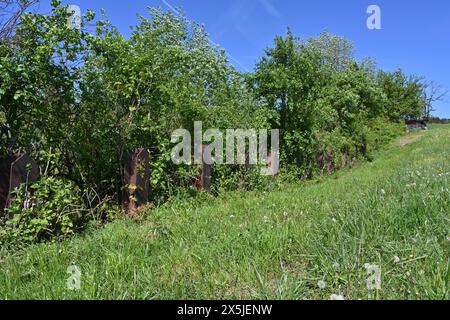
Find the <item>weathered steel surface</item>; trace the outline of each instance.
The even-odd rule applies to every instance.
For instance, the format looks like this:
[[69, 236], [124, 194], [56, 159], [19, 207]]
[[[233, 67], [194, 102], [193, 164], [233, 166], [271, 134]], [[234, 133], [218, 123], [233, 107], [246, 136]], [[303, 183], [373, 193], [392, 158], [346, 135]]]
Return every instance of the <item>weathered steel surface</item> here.
[[18, 187], [23, 183], [28, 183], [37, 181], [39, 177], [39, 172], [38, 167], [35, 161], [25, 153], [12, 163], [11, 167], [10, 190], [11, 191]]
[[0, 214], [4, 213], [5, 208], [9, 205], [11, 198], [11, 194], [14, 190], [16, 188], [25, 183], [32, 183], [37, 181], [39, 177], [39, 171], [36, 163], [28, 154], [21, 154], [23, 155], [9, 157], [0, 161]]
[[197, 190], [201, 191], [202, 190], [209, 191], [211, 190], [212, 182], [212, 167], [211, 163], [212, 163], [211, 159], [205, 159], [205, 150], [207, 146], [206, 145], [202, 145], [200, 146], [199, 146], [202, 157], [202, 163], [199, 167], [199, 172], [195, 182], [195, 187], [196, 185]]
[[3, 159], [1, 160], [0, 161], [0, 216], [2, 216], [8, 200], [9, 195], [10, 175], [11, 161], [8, 159]]
[[139, 148], [132, 151], [125, 156], [124, 163], [124, 168], [123, 180], [124, 188], [123, 205], [127, 215], [133, 216], [136, 215], [136, 210], [143, 205], [147, 203], [149, 199], [150, 159], [148, 151], [142, 148]]

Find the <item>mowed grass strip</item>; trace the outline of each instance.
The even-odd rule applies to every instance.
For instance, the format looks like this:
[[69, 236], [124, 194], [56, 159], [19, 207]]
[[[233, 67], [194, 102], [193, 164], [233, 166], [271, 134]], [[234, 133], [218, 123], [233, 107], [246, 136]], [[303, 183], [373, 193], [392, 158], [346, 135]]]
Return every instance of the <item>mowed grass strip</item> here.
[[[273, 192], [243, 192], [229, 193], [217, 198], [207, 197], [207, 202], [174, 202], [152, 211], [139, 223], [125, 219], [110, 224], [100, 230], [93, 230], [64, 242], [36, 245], [16, 254], [0, 257], [0, 298], [5, 299], [329, 299], [332, 294], [342, 295], [347, 299], [449, 299], [450, 197], [450, 126], [435, 126], [429, 131], [411, 139], [407, 144], [396, 142], [377, 156], [375, 161], [319, 180], [285, 186]], [[381, 290], [368, 290], [366, 264], [377, 265], [381, 270]], [[81, 271], [81, 290], [73, 291], [67, 290], [67, 267], [76, 264]]]

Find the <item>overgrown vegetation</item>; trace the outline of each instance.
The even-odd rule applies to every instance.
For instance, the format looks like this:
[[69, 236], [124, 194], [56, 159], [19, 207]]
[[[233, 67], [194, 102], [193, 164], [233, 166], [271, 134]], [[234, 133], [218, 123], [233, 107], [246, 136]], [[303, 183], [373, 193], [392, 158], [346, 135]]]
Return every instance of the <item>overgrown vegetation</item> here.
[[[306, 181], [267, 192], [228, 192], [216, 198], [204, 194], [201, 199], [167, 204], [149, 213], [140, 224], [127, 218], [109, 224], [101, 230], [91, 231], [62, 242], [33, 246], [21, 252], [0, 259], [0, 298], [7, 299], [291, 299], [329, 299], [332, 294], [342, 295], [347, 299], [449, 299], [450, 205], [450, 126], [437, 126], [423, 134], [415, 134], [398, 140], [385, 151], [377, 154], [376, 160], [316, 181]], [[381, 267], [381, 290], [368, 290], [365, 263]], [[68, 291], [66, 285], [67, 267], [76, 264], [81, 270], [81, 286], [79, 291]]]
[[[0, 228], [0, 244], [28, 243], [71, 234], [93, 217], [108, 218], [120, 200], [122, 185], [122, 159], [126, 151], [139, 147], [149, 149], [151, 156], [151, 199], [156, 205], [192, 191], [192, 181], [197, 172], [195, 167], [174, 165], [170, 158], [172, 131], [180, 128], [193, 129], [194, 121], [203, 121], [204, 127], [223, 129], [230, 128], [281, 129], [281, 176], [289, 180], [308, 179], [349, 166], [362, 159], [372, 159], [375, 150], [403, 132], [405, 119], [425, 115], [430, 102], [426, 85], [421, 78], [406, 75], [400, 69], [392, 73], [378, 70], [372, 60], [356, 61], [351, 43], [344, 39], [324, 33], [316, 39], [298, 40], [289, 30], [286, 36], [276, 38], [273, 47], [268, 48], [252, 73], [244, 74], [230, 66], [223, 50], [212, 46], [204, 29], [184, 16], [176, 16], [158, 9], [149, 9], [150, 19], [142, 17], [129, 38], [125, 38], [105, 17], [96, 21], [95, 32], [88, 32], [85, 25], [95, 20], [92, 10], [86, 13], [80, 30], [67, 26], [68, 12], [59, 0], [52, 0], [53, 10], [50, 15], [30, 13], [22, 15], [19, 27], [0, 40], [0, 157], [24, 150], [37, 159], [41, 169], [42, 181], [31, 187], [37, 191], [31, 198], [26, 194], [19, 195], [9, 210], [16, 217]], [[239, 166], [215, 166], [214, 171], [214, 192], [237, 189], [243, 172]], [[248, 187], [264, 189], [274, 182], [249, 173]], [[26, 206], [31, 201], [35, 206]]]

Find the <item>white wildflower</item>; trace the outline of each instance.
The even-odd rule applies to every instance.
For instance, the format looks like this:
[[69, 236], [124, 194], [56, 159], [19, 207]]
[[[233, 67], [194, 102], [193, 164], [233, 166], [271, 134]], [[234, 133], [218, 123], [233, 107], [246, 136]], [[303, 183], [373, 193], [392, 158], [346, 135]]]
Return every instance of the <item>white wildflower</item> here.
[[399, 263], [401, 261], [400, 257], [396, 256], [394, 256], [394, 261], [395, 263]]
[[326, 282], [322, 280], [320, 280], [321, 281], [318, 281], [317, 285], [321, 290], [322, 288], [322, 290], [326, 288]]
[[332, 296], [331, 294], [330, 300], [345, 300], [344, 296], [340, 295], [333, 294]]

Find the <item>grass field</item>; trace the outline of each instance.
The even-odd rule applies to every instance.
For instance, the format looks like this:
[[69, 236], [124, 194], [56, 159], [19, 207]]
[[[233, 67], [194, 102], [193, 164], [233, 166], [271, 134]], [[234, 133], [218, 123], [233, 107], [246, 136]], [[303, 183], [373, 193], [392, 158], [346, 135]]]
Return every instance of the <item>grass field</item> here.
[[[0, 258], [0, 299], [242, 299], [329, 299], [332, 294], [342, 295], [347, 299], [449, 299], [450, 201], [450, 126], [435, 126], [430, 131], [402, 138], [377, 155], [376, 160], [319, 180], [286, 186], [269, 193], [255, 192], [230, 193], [217, 198], [208, 197], [202, 202], [175, 202], [153, 211], [140, 223], [124, 219], [60, 243], [36, 245], [16, 254]], [[81, 269], [81, 290], [69, 291], [66, 285], [67, 269], [73, 263]], [[366, 264], [377, 265], [381, 270], [381, 290], [368, 290]]]

